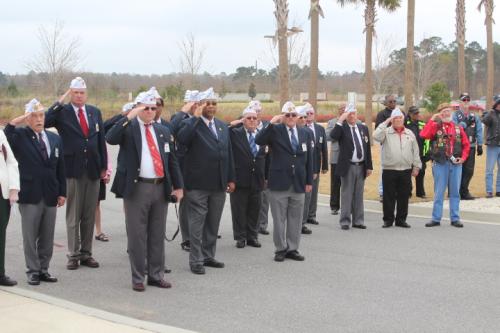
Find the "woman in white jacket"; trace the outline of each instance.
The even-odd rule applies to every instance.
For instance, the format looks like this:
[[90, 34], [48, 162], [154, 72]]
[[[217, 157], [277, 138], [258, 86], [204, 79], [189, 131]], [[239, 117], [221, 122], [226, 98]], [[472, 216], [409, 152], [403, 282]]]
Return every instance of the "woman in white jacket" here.
[[5, 257], [6, 235], [6, 230], [10, 215], [11, 205], [18, 201], [18, 193], [20, 189], [20, 182], [19, 177], [18, 164], [10, 147], [4, 133], [0, 129], [0, 189], [1, 193], [0, 200], [0, 285], [5, 286], [13, 286], [18, 283], [5, 275]]

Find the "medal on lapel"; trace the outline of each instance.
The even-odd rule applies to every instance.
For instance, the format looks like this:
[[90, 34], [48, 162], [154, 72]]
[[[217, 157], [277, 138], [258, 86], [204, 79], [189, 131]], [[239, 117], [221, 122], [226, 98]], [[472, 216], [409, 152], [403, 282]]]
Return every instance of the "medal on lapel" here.
[[96, 122], [95, 130], [96, 128], [96, 132], [99, 132], [99, 126]]
[[59, 148], [57, 147], [55, 147], [54, 154], [56, 158], [59, 158]]
[[164, 143], [164, 152], [166, 153], [170, 153], [170, 148], [168, 143]]

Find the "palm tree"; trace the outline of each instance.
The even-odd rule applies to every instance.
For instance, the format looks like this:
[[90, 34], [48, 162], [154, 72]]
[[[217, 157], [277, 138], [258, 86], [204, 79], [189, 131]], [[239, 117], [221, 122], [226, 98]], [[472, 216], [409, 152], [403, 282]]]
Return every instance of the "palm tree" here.
[[376, 11], [376, 5], [391, 12], [396, 10], [401, 5], [401, 0], [337, 0], [340, 5], [343, 6], [348, 3], [356, 4], [361, 3], [365, 4], [365, 9], [364, 13], [366, 38], [365, 55], [365, 81], [366, 85], [365, 90], [365, 122], [368, 127], [371, 136], [373, 130], [372, 125], [372, 101], [373, 97], [372, 60], [372, 47], [373, 37], [375, 33]]
[[465, 65], [465, 33], [466, 29], [465, 22], [465, 0], [457, 0], [456, 5], [456, 41], [458, 49], [458, 92], [461, 93], [466, 91]]
[[319, 0], [311, 0], [311, 6], [309, 14], [309, 18], [311, 21], [311, 32], [310, 71], [309, 94], [308, 102], [312, 105], [315, 110], [317, 106], [317, 88], [318, 72], [319, 44], [319, 16], [325, 17], [319, 4]]
[[406, 56], [405, 79], [404, 93], [405, 95], [405, 106], [407, 113], [409, 108], [409, 107], [413, 105], [413, 94], [414, 72], [414, 36], [415, 14], [415, 0], [408, 0], [407, 17], [407, 41]]
[[493, 49], [494, 51], [492, 32], [493, 17], [494, 1], [492, 0], [481, 0], [478, 7], [479, 12], [484, 5], [486, 17], [485, 22], [487, 34], [487, 85], [486, 104], [487, 108], [491, 108], [492, 104], [494, 84], [494, 58]]

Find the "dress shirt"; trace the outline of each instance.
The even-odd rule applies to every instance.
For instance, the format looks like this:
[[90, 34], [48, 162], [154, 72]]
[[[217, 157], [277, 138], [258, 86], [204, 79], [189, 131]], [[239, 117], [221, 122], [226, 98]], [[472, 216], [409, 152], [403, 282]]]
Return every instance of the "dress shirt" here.
[[[155, 170], [151, 153], [149, 149], [145, 131], [146, 131], [145, 123], [139, 118], [137, 118], [138, 120], [141, 133], [142, 148], [141, 155], [141, 162], [139, 176], [145, 178], [157, 178]], [[158, 147], [158, 143], [155, 131], [151, 124], [150, 130], [154, 141], [157, 148], [161, 155], [160, 147]]]

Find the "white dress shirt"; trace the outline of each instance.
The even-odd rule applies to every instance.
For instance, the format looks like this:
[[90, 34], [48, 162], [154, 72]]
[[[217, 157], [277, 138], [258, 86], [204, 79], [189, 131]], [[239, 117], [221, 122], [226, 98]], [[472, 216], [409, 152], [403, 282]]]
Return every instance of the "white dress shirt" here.
[[[158, 178], [155, 172], [153, 160], [151, 153], [149, 149], [147, 140], [146, 135], [146, 128], [144, 123], [138, 116], [138, 120], [141, 133], [142, 148], [141, 155], [141, 163], [140, 168], [139, 177], [146, 178]], [[157, 140], [155, 132], [152, 124], [149, 130], [150, 130], [157, 149], [161, 153], [159, 149]]]
[[[349, 128], [350, 132], [353, 142], [354, 147], [353, 154], [351, 158], [351, 161], [354, 162], [360, 162], [364, 160], [363, 142], [361, 134], [357, 125], [350, 125], [349, 123]], [[356, 129], [355, 130], [355, 133], [358, 138], [360, 144], [361, 150], [361, 159], [357, 158], [357, 152], [356, 145], [354, 139], [354, 137], [352, 137], [352, 128]]]
[[[76, 117], [79, 123], [79, 107], [78, 107], [73, 104], [71, 104], [74, 110]], [[85, 119], [86, 119], [87, 125], [89, 128], [90, 129], [87, 115], [85, 105], [84, 105], [80, 108], [82, 108]]]

